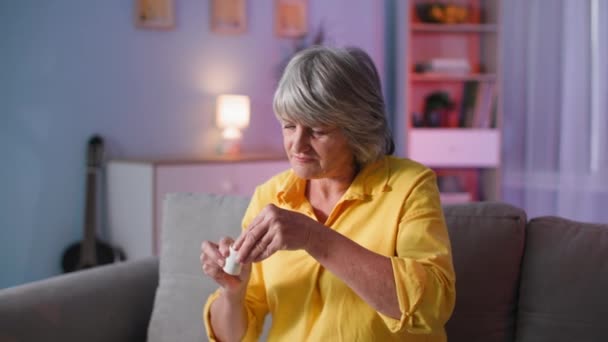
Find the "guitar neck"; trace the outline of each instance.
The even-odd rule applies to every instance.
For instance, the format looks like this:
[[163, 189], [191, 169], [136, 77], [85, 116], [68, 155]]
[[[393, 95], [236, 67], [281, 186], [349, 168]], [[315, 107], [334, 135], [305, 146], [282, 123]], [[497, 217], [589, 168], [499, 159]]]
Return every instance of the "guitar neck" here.
[[95, 245], [97, 226], [97, 217], [96, 213], [97, 205], [96, 197], [97, 177], [98, 169], [94, 167], [89, 166], [87, 170], [86, 185], [86, 201], [85, 205], [84, 234], [84, 239], [82, 243], [81, 258], [81, 264], [86, 264], [91, 266], [95, 264], [97, 259], [96, 254]]

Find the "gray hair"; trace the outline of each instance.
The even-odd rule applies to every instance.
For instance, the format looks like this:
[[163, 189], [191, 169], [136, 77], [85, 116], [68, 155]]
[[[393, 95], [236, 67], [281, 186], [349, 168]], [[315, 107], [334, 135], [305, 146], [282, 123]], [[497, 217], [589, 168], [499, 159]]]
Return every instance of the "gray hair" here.
[[386, 117], [384, 100], [382, 94], [380, 80], [375, 65], [367, 53], [358, 48], [333, 48], [316, 46], [301, 51], [291, 59], [282, 76], [274, 96], [273, 107], [275, 114], [279, 120], [293, 121], [309, 127], [326, 126], [336, 126], [342, 129], [353, 151], [356, 164], [360, 167], [394, 152], [394, 145]]

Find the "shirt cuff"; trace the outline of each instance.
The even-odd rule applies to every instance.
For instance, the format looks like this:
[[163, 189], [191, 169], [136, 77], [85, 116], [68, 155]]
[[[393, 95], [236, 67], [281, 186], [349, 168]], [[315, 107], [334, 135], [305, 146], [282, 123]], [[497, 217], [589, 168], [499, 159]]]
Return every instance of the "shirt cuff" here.
[[[210, 311], [211, 305], [221, 294], [221, 289], [218, 289], [208, 297], [207, 301], [204, 307], [203, 314], [203, 319], [206, 330], [208, 340], [212, 342], [216, 342], [218, 341], [213, 332], [211, 325]], [[257, 341], [260, 333], [257, 328], [257, 320], [255, 316], [247, 307], [246, 309], [248, 322], [246, 331], [241, 341]]]
[[424, 291], [426, 280], [426, 273], [423, 267], [414, 261], [398, 257], [391, 257], [391, 261], [398, 301], [401, 317], [398, 319], [379, 313], [380, 316], [392, 334], [408, 330], [412, 331], [415, 326], [419, 326], [421, 322], [415, 322], [416, 319], [413, 313], [416, 309]]

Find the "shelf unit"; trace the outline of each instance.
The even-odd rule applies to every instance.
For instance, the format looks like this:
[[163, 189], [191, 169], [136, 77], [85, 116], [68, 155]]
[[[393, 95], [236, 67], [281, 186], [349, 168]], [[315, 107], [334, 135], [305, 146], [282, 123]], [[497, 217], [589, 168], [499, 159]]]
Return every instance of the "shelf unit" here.
[[[502, 109], [500, 88], [502, 76], [499, 47], [500, 37], [500, 0], [409, 0], [410, 17], [407, 28], [406, 119], [406, 155], [434, 169], [438, 176], [438, 182], [444, 203], [455, 203], [482, 200], [498, 200], [500, 196], [500, 186]], [[451, 5], [466, 8], [468, 15], [461, 23], [431, 23], [423, 19], [418, 7], [425, 4]], [[440, 93], [449, 98], [453, 106], [447, 109], [433, 110], [433, 105], [437, 103], [431, 95]]]

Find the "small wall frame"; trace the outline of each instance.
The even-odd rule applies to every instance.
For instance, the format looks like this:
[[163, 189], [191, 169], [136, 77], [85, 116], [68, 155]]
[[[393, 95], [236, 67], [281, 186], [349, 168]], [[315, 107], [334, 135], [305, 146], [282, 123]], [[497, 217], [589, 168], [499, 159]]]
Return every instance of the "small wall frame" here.
[[220, 34], [239, 34], [244, 33], [247, 29], [246, 4], [246, 0], [210, 0], [210, 15], [211, 31]]
[[275, 33], [281, 37], [296, 38], [305, 36], [308, 32], [308, 0], [275, 0]]
[[152, 29], [171, 29], [175, 26], [174, 11], [174, 0], [135, 0], [135, 22], [137, 27]]

